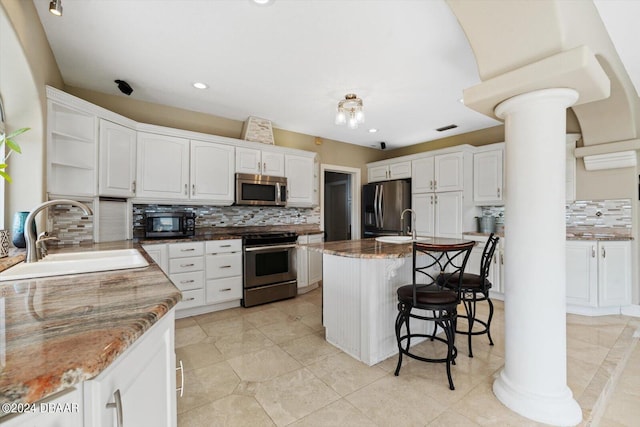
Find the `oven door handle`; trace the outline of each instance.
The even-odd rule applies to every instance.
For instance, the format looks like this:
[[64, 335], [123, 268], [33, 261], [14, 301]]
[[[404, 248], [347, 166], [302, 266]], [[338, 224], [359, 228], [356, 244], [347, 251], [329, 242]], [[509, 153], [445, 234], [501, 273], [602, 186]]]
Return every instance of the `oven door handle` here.
[[273, 252], [274, 250], [295, 248], [297, 244], [289, 244], [285, 245], [277, 245], [265, 247], [248, 247], [244, 248], [245, 252]]

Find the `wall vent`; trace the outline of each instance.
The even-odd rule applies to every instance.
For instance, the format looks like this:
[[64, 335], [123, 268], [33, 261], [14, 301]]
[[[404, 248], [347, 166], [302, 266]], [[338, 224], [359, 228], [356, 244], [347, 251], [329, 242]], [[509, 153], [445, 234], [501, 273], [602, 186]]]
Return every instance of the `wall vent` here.
[[436, 131], [441, 132], [448, 130], [457, 128], [458, 126], [454, 124], [452, 124], [447, 126], [441, 127], [436, 129]]

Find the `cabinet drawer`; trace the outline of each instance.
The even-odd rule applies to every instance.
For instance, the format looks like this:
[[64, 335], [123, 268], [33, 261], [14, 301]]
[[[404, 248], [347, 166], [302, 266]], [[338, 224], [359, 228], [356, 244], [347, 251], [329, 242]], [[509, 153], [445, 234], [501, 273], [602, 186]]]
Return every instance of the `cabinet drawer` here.
[[242, 241], [239, 239], [235, 239], [233, 240], [221, 240], [207, 241], [205, 248], [206, 254], [214, 254], [232, 252], [240, 252], [242, 249]]
[[228, 253], [230, 254], [206, 255], [206, 278], [211, 279], [235, 276], [242, 275], [242, 255], [239, 253]]
[[186, 243], [178, 243], [169, 245], [169, 258], [178, 258], [187, 257], [200, 256], [204, 254], [204, 246], [203, 242], [190, 242]]
[[205, 304], [205, 288], [201, 289], [197, 289], [185, 291], [182, 292], [182, 299], [176, 306], [177, 310], [200, 306]]
[[170, 259], [169, 264], [169, 274], [182, 273], [196, 271], [202, 271], [204, 268], [204, 256], [197, 256], [199, 257], [180, 258]]
[[242, 279], [241, 275], [236, 277], [232, 277], [212, 280], [207, 280], [206, 285], [206, 301], [208, 304], [240, 299], [242, 298]]
[[174, 284], [177, 287], [181, 290], [184, 291], [195, 289], [199, 289], [203, 288], [204, 282], [204, 275], [202, 271], [195, 271], [197, 272], [179, 273], [170, 275], [170, 279]]

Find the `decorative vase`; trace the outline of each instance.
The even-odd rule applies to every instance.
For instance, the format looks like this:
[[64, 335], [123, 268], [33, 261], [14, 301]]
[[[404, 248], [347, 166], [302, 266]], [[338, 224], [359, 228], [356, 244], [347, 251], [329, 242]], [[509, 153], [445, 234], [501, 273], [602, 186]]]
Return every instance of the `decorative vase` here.
[[7, 230], [0, 230], [0, 258], [3, 258], [8, 256], [9, 246], [9, 231]]
[[[24, 229], [25, 221], [30, 212], [28, 211], [19, 211], [14, 214], [14, 217], [12, 231], [12, 241], [15, 247], [20, 248], [25, 248], [26, 244], [24, 234]], [[33, 226], [34, 233], [36, 231], [36, 227], [34, 221]]]

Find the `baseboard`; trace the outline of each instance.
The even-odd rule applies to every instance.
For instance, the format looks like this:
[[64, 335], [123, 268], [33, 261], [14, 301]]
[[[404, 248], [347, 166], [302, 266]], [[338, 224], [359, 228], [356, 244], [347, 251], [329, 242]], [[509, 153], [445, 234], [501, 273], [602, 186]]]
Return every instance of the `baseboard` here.
[[623, 306], [621, 309], [621, 314], [629, 316], [638, 317], [640, 317], [640, 305], [636, 304], [631, 304], [633, 305]]

